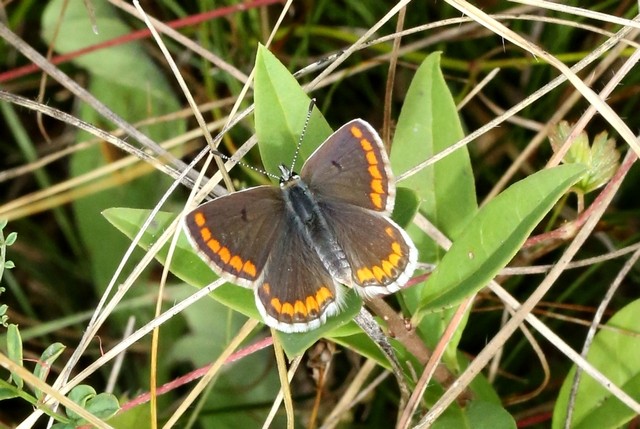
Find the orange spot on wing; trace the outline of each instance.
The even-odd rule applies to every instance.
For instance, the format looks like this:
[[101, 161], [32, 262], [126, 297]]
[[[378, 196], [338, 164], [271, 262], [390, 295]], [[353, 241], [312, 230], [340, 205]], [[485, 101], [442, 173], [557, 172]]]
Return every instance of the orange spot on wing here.
[[270, 302], [271, 305], [276, 312], [276, 313], [280, 314], [282, 311], [282, 305], [279, 299], [277, 298], [272, 298]]
[[362, 284], [375, 279], [373, 272], [368, 268], [364, 268], [357, 270], [357, 273], [358, 281]]
[[292, 319], [294, 314], [294, 308], [292, 304], [288, 302], [286, 302], [282, 304], [281, 311], [278, 311], [279, 314], [285, 315]]
[[206, 219], [202, 212], [196, 212], [194, 215], [194, 220], [196, 224], [200, 227], [204, 226]]
[[372, 269], [372, 271], [377, 281], [381, 284], [386, 277], [386, 275], [384, 271], [378, 266], [374, 266]]
[[308, 314], [307, 309], [304, 302], [300, 300], [297, 300], [294, 305], [294, 314], [299, 315], [301, 318], [306, 319]]
[[255, 265], [249, 260], [244, 263], [244, 265], [242, 269], [245, 273], [252, 277], [256, 277], [256, 273], [257, 274]]
[[221, 248], [220, 244], [217, 240], [213, 239], [209, 239], [211, 240], [207, 241], [207, 245], [214, 253], [218, 253], [218, 252]]
[[306, 305], [307, 311], [309, 315], [314, 316], [318, 314], [320, 309], [316, 300], [313, 296], [308, 296], [306, 299]]
[[382, 185], [382, 181], [377, 179], [375, 179], [371, 181], [370, 185], [372, 190], [377, 193], [379, 194], [383, 194], [384, 192]]
[[372, 151], [366, 153], [366, 158], [369, 165], [376, 165], [378, 164], [378, 160], [376, 154]]
[[392, 251], [396, 254], [401, 256], [402, 255], [403, 255], [402, 249], [399, 243], [397, 242], [393, 242], [391, 248], [392, 246]]
[[204, 242], [208, 242], [211, 237], [211, 232], [208, 227], [204, 227], [200, 229], [201, 238], [202, 238]]
[[381, 265], [383, 270], [388, 277], [392, 277], [395, 271], [395, 267], [394, 266], [390, 261], [386, 260], [384, 260]]
[[328, 288], [323, 286], [316, 293], [315, 298], [320, 308], [323, 308], [327, 302], [333, 298], [333, 294], [331, 292]]
[[382, 176], [378, 167], [374, 165], [373, 165], [368, 168], [368, 171], [370, 175], [373, 179], [382, 179]]
[[382, 198], [380, 194], [375, 193], [371, 193], [370, 196], [371, 203], [377, 208], [382, 209]]
[[218, 252], [218, 254], [222, 261], [226, 264], [228, 264], [231, 258], [231, 255], [229, 249], [225, 247], [222, 247]]
[[351, 134], [358, 139], [362, 137], [362, 131], [359, 127], [355, 126], [352, 126], [350, 129]]
[[373, 148], [370, 142], [366, 139], [361, 139], [360, 142], [361, 146], [364, 150], [368, 152], [373, 150]]
[[271, 295], [270, 283], [264, 283], [262, 286], [262, 288], [266, 295]]
[[394, 265], [396, 267], [398, 267], [401, 260], [401, 256], [397, 254], [393, 253], [391, 254], [390, 254], [388, 259], [390, 263]]
[[243, 262], [241, 258], [238, 256], [236, 255], [232, 257], [229, 263], [237, 272], [240, 272], [241, 271], [243, 266]]

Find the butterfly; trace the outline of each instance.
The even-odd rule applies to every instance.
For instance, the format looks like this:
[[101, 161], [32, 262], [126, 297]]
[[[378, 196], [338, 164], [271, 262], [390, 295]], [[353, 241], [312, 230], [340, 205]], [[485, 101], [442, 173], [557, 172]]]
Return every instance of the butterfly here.
[[339, 313], [345, 292], [342, 284], [353, 288], [365, 298], [396, 292], [408, 282], [416, 267], [418, 252], [408, 234], [390, 218], [395, 200], [395, 181], [382, 140], [372, 126], [362, 119], [354, 119], [341, 127], [319, 146], [303, 165], [299, 174], [281, 164], [279, 186], [263, 185], [228, 194], [203, 204], [186, 215], [184, 226], [187, 235], [200, 256], [219, 275], [230, 282], [253, 289], [257, 308], [267, 325], [284, 332], [306, 332], [321, 326], [331, 316]]

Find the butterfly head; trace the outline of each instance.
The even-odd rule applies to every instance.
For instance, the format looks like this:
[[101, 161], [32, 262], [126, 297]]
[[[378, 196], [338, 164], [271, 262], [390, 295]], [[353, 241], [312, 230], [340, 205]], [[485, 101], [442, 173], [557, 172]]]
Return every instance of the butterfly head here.
[[280, 183], [281, 188], [282, 187], [292, 180], [299, 178], [298, 174], [283, 164], [279, 164], [280, 175], [279, 181]]

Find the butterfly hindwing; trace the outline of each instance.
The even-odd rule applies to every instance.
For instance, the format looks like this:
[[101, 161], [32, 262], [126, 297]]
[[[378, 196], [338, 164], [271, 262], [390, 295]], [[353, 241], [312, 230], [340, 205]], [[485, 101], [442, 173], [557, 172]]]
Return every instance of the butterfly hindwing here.
[[292, 219], [282, 225], [282, 233], [272, 245], [270, 255], [263, 273], [256, 286], [256, 304], [267, 324], [285, 332], [302, 332], [317, 328], [326, 321], [327, 317], [338, 312], [340, 299], [339, 286], [332, 278], [315, 251], [306, 241], [301, 231]]
[[323, 201], [318, 202], [324, 213], [331, 218], [331, 227], [334, 232], [340, 246], [348, 259], [352, 276], [352, 285], [361, 296], [369, 297], [396, 292], [407, 283], [415, 269], [417, 260], [417, 249], [405, 231], [389, 218], [381, 214], [347, 204]]

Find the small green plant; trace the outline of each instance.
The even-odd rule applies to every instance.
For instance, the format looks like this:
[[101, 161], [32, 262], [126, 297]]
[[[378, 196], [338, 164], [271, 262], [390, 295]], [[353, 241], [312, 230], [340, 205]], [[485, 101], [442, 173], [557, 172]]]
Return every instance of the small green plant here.
[[[619, 167], [620, 152], [616, 147], [615, 139], [609, 137], [605, 130], [594, 137], [591, 145], [587, 133], [582, 131], [575, 138], [561, 161], [566, 164], [581, 164], [587, 166], [587, 171], [583, 178], [571, 188], [578, 195], [580, 212], [584, 204], [583, 199], [585, 195], [603, 186], [608, 182]], [[550, 134], [549, 139], [554, 152], [558, 152], [562, 146], [570, 137], [573, 127], [568, 121], [561, 121]]]
[[[66, 428], [74, 428], [89, 422], [73, 411], [66, 409], [66, 415], [55, 412], [48, 406], [43, 405], [42, 401], [45, 395], [41, 389], [32, 384], [27, 384], [32, 392], [25, 391], [25, 382], [18, 370], [10, 370], [8, 379], [0, 379], [0, 401], [15, 398], [22, 398], [36, 408], [40, 408], [59, 423], [52, 426], [57, 429]], [[119, 404], [114, 395], [105, 393], [97, 394], [91, 386], [80, 385], [73, 388], [67, 397], [96, 417], [103, 419], [107, 419], [113, 416], [119, 409]], [[17, 324], [8, 323], [7, 304], [0, 304], [0, 324], [6, 328], [6, 355], [0, 353], [0, 360], [8, 362], [3, 366], [17, 367], [25, 370], [22, 338]], [[45, 383], [53, 363], [59, 358], [65, 349], [63, 344], [57, 342], [48, 346], [37, 361], [33, 373], [37, 379]], [[3, 229], [8, 223], [4, 219], [0, 223], [0, 280], [5, 269], [14, 269], [14, 263], [6, 258], [6, 250], [17, 240], [17, 233], [13, 232], [4, 238]], [[5, 292], [5, 288], [0, 287], [0, 295]]]

